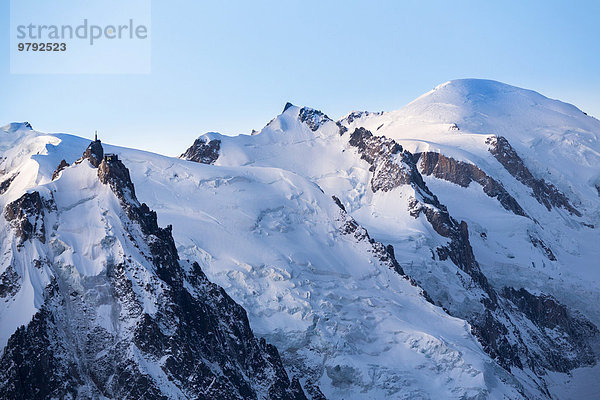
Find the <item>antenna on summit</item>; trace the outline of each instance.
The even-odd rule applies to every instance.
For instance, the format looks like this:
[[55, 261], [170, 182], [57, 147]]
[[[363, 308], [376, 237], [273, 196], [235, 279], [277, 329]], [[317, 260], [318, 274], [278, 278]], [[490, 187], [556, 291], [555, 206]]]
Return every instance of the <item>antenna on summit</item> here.
[[97, 129], [95, 132], [95, 140], [97, 143], [98, 139], [97, 134]]

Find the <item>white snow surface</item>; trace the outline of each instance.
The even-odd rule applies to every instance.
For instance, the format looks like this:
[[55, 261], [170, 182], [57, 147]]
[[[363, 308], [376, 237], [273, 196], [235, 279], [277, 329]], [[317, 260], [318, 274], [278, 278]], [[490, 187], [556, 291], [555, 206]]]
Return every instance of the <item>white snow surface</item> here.
[[[406, 398], [521, 398], [518, 389], [535, 398], [486, 354], [471, 333], [469, 325], [425, 301], [416, 287], [382, 264], [370, 252], [370, 245], [339, 232], [342, 215], [330, 196], [338, 196], [348, 211], [377, 241], [395, 246], [396, 257], [406, 271], [429, 271], [432, 280], [444, 285], [444, 263], [432, 260], [431, 249], [448, 241], [436, 234], [423, 217], [416, 219], [407, 214], [407, 202], [414, 191], [406, 185], [387, 192], [371, 192], [368, 166], [348, 143], [348, 133], [359, 126], [394, 139], [409, 151], [435, 151], [476, 165], [502, 184], [532, 218], [513, 215], [474, 183], [466, 188], [428, 176], [427, 184], [456, 219], [467, 221], [476, 258], [494, 286], [524, 287], [535, 293], [550, 293], [600, 326], [600, 228], [600, 196], [593, 185], [600, 184], [600, 122], [571, 106], [530, 91], [491, 81], [459, 79], [439, 86], [398, 111], [362, 115], [351, 122], [340, 120], [350, 131], [341, 136], [335, 121], [325, 121], [315, 132], [298, 120], [299, 107], [290, 107], [256, 135], [229, 137], [210, 132], [206, 137], [221, 140], [221, 153], [215, 165], [205, 165], [127, 148], [105, 145], [103, 151], [118, 154], [131, 173], [138, 199], [157, 212], [160, 226], [171, 224], [181, 258], [198, 261], [207, 275], [247, 310], [253, 331], [278, 347], [290, 374], [314, 378], [327, 398], [361, 399]], [[50, 176], [62, 158], [71, 163], [80, 157], [90, 140], [66, 134], [43, 134], [21, 124], [12, 124], [0, 129], [1, 181], [18, 173], [7, 191], [0, 196], [2, 207], [30, 190], [53, 191], [60, 216], [59, 235], [77, 252], [60, 254], [55, 261], [76, 266], [73, 274], [94, 276], [107, 257], [118, 256], [100, 249], [100, 240], [106, 236], [104, 211], [118, 208], [104, 204], [114, 200], [86, 164], [64, 170], [54, 182]], [[17, 326], [27, 323], [43, 301], [42, 294], [48, 276], [26, 263], [47, 251], [38, 243], [16, 252], [7, 221], [1, 217], [3, 255], [0, 274], [12, 263], [25, 284], [13, 303], [0, 302], [0, 349]], [[583, 216], [578, 218], [559, 208], [549, 211], [531, 197], [529, 189], [509, 175], [489, 152], [485, 141], [490, 135], [505, 135], [535, 176], [551, 182], [566, 194]], [[576, 371], [572, 379], [561, 373], [547, 377], [557, 398], [576, 398], [575, 381], [582, 393], [591, 393], [595, 368]], [[551, 262], [527, 240], [531, 232], [544, 241], [558, 259]], [[99, 323], [110, 325], [110, 312], [98, 309]], [[460, 299], [463, 287], [446, 287], [453, 299]]]

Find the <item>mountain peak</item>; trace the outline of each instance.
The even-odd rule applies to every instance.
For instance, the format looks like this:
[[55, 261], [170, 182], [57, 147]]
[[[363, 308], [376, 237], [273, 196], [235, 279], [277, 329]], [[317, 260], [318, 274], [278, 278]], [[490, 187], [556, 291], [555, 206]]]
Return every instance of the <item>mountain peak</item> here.
[[33, 130], [32, 125], [28, 122], [24, 121], [26, 122], [13, 122], [6, 125], [0, 128], [2, 130], [8, 132], [16, 132], [20, 130]]
[[[549, 98], [535, 91], [521, 88], [493, 80], [479, 79], [459, 79], [442, 83], [396, 112], [396, 117], [405, 117], [430, 123], [456, 123], [472, 132], [483, 133], [491, 133], [503, 135], [511, 133], [533, 134], [543, 129], [554, 130], [559, 127], [587, 125], [591, 123], [583, 112], [573, 105]], [[542, 121], [545, 127], [539, 126]]]
[[497, 81], [485, 79], [467, 78], [461, 79], [451, 80], [438, 85], [432, 90], [417, 98], [413, 103], [426, 98], [433, 98], [438, 101], [442, 100], [452, 104], [458, 105], [464, 103], [483, 102], [496, 101], [506, 96], [509, 97], [513, 95], [532, 97], [538, 97], [545, 100], [545, 97], [534, 91], [517, 87]]
[[295, 106], [292, 103], [288, 102], [287, 102], [284, 107], [283, 112], [284, 113], [290, 108]]

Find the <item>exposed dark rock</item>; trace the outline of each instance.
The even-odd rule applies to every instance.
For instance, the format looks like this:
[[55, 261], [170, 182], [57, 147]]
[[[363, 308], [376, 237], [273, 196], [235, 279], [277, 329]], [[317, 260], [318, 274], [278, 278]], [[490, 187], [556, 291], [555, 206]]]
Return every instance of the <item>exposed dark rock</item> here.
[[[291, 400], [307, 400], [307, 398], [305, 394], [301, 384], [298, 378], [294, 377], [291, 382], [290, 389]], [[314, 400], [314, 396], [313, 399]]]
[[5, 193], [8, 189], [13, 181], [18, 175], [18, 172], [11, 176], [0, 183], [0, 195]]
[[338, 197], [334, 196], [332, 196], [333, 199], [336, 204], [339, 207], [345, 212], [346, 212], [346, 210], [344, 206]]
[[33, 130], [32, 125], [28, 122], [24, 122], [20, 123], [18, 122], [14, 122], [9, 124], [6, 126], [8, 132], [15, 132], [20, 129], [24, 128], [29, 130]]
[[103, 148], [100, 140], [94, 140], [90, 144], [83, 154], [82, 159], [87, 159], [94, 167], [98, 167], [101, 161], [103, 160], [104, 154]]
[[442, 259], [450, 257], [452, 261], [476, 281], [493, 297], [494, 294], [474, 258], [468, 238], [468, 233], [465, 222], [459, 223], [452, 218], [444, 207], [426, 185], [415, 164], [415, 157], [392, 139], [381, 136], [375, 136], [369, 131], [363, 128], [356, 128], [350, 137], [349, 144], [357, 148], [362, 159], [371, 165], [370, 170], [373, 174], [371, 185], [373, 192], [381, 191], [389, 191], [401, 185], [412, 185], [415, 190], [422, 198], [422, 202], [414, 198], [410, 204], [410, 214], [416, 219], [422, 212], [439, 235], [452, 239], [449, 246], [438, 249], [438, 253]]
[[415, 157], [392, 139], [374, 136], [371, 132], [363, 128], [357, 128], [350, 136], [349, 144], [357, 148], [362, 159], [371, 165], [370, 170], [373, 174], [371, 185], [373, 192], [381, 191], [389, 191], [401, 185], [411, 185], [422, 198], [422, 202], [415, 199], [411, 201], [409, 213], [415, 218], [423, 213], [439, 235], [452, 239], [449, 246], [437, 249], [441, 259], [449, 258], [486, 290], [491, 297], [495, 296], [474, 257], [468, 238], [466, 223], [460, 223], [451, 218], [447, 210], [427, 187], [415, 164]]
[[486, 352], [504, 368], [509, 371], [512, 366], [523, 369], [520, 353], [524, 348], [521, 340], [516, 343], [512, 343], [507, 339], [511, 333], [505, 324], [501, 323], [496, 315], [489, 310], [486, 310], [483, 315], [477, 317], [477, 323], [472, 325], [471, 330], [474, 336], [477, 337]]
[[349, 124], [353, 123], [355, 119], [360, 119], [362, 116], [370, 114], [366, 111], [352, 111], [345, 119], [345, 121]]
[[532, 244], [536, 247], [541, 248], [548, 259], [552, 261], [556, 261], [556, 258], [551, 249], [540, 239], [531, 234], [530, 233], [529, 237]]
[[[442, 306], [447, 312], [470, 322], [473, 334], [477, 337], [486, 351], [504, 368], [509, 371], [514, 367], [531, 370], [536, 376], [543, 376], [547, 370], [557, 370], [557, 360], [564, 360], [571, 367], [584, 364], [574, 355], [589, 351], [584, 342], [575, 339], [567, 341], [572, 344], [563, 348], [567, 351], [561, 356], [552, 351], [555, 338], [540, 331], [526, 328], [531, 325], [526, 314], [496, 292], [482, 272], [470, 244], [467, 224], [463, 221], [459, 222], [450, 216], [446, 208], [428, 188], [417, 168], [415, 161], [424, 156], [423, 167], [424, 172], [435, 174], [464, 186], [474, 180], [486, 187], [488, 195], [497, 196], [503, 205], [518, 215], [525, 214], [518, 204], [506, 192], [500, 184], [496, 184], [480, 170], [459, 163], [435, 153], [414, 156], [391, 139], [373, 136], [371, 132], [363, 128], [358, 128], [350, 135], [349, 144], [357, 148], [362, 159], [369, 163], [372, 174], [371, 187], [373, 191], [389, 191], [401, 185], [410, 185], [414, 188], [416, 197], [409, 202], [409, 213], [416, 218], [423, 213], [437, 234], [449, 239], [449, 243], [436, 249], [439, 260], [449, 259], [471, 280], [467, 280], [457, 271], [458, 280], [472, 297], [464, 300], [470, 302], [471, 311], [465, 313], [461, 307], [455, 307], [448, 299], [443, 291], [438, 293], [433, 286], [432, 302]], [[355, 222], [348, 221], [342, 230], [361, 238], [360, 229]], [[541, 378], [538, 382], [543, 393], [548, 393]], [[527, 345], [533, 341], [537, 344], [532, 347]], [[567, 336], [572, 333], [564, 331]]]
[[[161, 337], [160, 322], [147, 318], [136, 334], [136, 344], [159, 357], [164, 356], [164, 347], [170, 348], [176, 343], [177, 347], [167, 352], [172, 355], [163, 368], [180, 382], [195, 384], [196, 392], [208, 386], [213, 387], [213, 394], [208, 393], [208, 398], [224, 396], [234, 388], [243, 398], [254, 398], [253, 385], [269, 383], [269, 394], [271, 398], [305, 399], [302, 390], [291, 385], [276, 348], [262, 339], [257, 342], [250, 329], [245, 310], [231, 299], [222, 288], [209, 282], [197, 263], [193, 263], [191, 273], [185, 274], [179, 264], [179, 259], [170, 226], [163, 228], [158, 227], [156, 213], [137, 201], [127, 168], [119, 161], [109, 163], [105, 160], [98, 170], [101, 181], [108, 182], [113, 190], [122, 201], [129, 218], [138, 223], [149, 247], [158, 277], [169, 286], [173, 297], [170, 309], [164, 311], [176, 317], [176, 333], [174, 337]], [[216, 376], [206, 366], [205, 371], [198, 371], [192, 376], [188, 376], [189, 371], [198, 370], [198, 362], [201, 358], [220, 365], [225, 377]], [[195, 297], [185, 288], [186, 280], [195, 290]], [[225, 326], [230, 332], [220, 333]], [[244, 375], [251, 377], [252, 382], [248, 382]], [[162, 344], [153, 343], [158, 339]]]
[[317, 385], [313, 383], [307, 382], [305, 385], [306, 390], [312, 400], [328, 400]]
[[25, 326], [20, 326], [9, 339], [1, 358], [2, 368], [0, 368], [0, 397], [4, 399], [39, 399], [62, 398], [77, 398], [77, 391], [82, 382], [75, 360], [65, 360], [56, 355], [66, 352], [65, 341], [55, 336], [56, 328], [55, 321], [52, 314], [44, 309], [35, 314], [31, 322]]
[[53, 172], [52, 176], [52, 180], [56, 179], [62, 170], [63, 170], [70, 165], [63, 159], [59, 164], [54, 172]]
[[190, 161], [206, 164], [213, 164], [218, 158], [220, 149], [221, 141], [217, 139], [207, 141], [208, 139], [201, 137], [195, 140], [194, 144], [183, 153], [180, 158]]
[[501, 136], [495, 136], [487, 139], [486, 143], [490, 145], [489, 150], [494, 156], [512, 176], [532, 190], [533, 197], [550, 211], [554, 207], [561, 207], [567, 210], [572, 214], [579, 216], [583, 215], [569, 203], [569, 199], [553, 185], [542, 179], [535, 178], [526, 166], [523, 161], [507, 140], [507, 139]]
[[0, 298], [4, 298], [15, 295], [19, 290], [21, 286], [19, 275], [17, 274], [12, 265], [9, 265], [1, 275], [0, 273]]
[[584, 317], [580, 315], [575, 315], [569, 311], [567, 307], [557, 302], [553, 297], [546, 295], [534, 295], [522, 288], [517, 290], [513, 288], [505, 287], [502, 291], [502, 295], [509, 300], [532, 322], [539, 328], [530, 334], [541, 348], [544, 359], [544, 366], [549, 366], [551, 370], [566, 373], [575, 368], [585, 366], [594, 365], [597, 359], [600, 342], [600, 332], [597, 327]]
[[[371, 182], [371, 187], [374, 193], [379, 190], [388, 191], [393, 189], [403, 184], [410, 184], [412, 170], [406, 164], [413, 161], [406, 158], [406, 155], [411, 153], [404, 153], [401, 145], [397, 144], [394, 140], [383, 137], [376, 137], [369, 131], [363, 128], [357, 128], [352, 133], [349, 140], [349, 144], [357, 148], [362, 159], [366, 161], [370, 164], [370, 171], [374, 173]], [[399, 158], [398, 163], [394, 159], [394, 155]]]
[[136, 198], [134, 186], [130, 177], [129, 171], [121, 161], [117, 159], [103, 159], [98, 168], [98, 177], [102, 183], [110, 185], [112, 189], [119, 198], [121, 200], [126, 203], [130, 203]]
[[299, 120], [304, 123], [313, 131], [318, 130], [324, 123], [328, 121], [332, 121], [327, 115], [320, 111], [306, 107], [303, 107], [299, 113]]
[[22, 244], [29, 239], [36, 238], [45, 243], [46, 238], [45, 234], [46, 232], [44, 223], [45, 207], [44, 203], [38, 191], [37, 192], [26, 193], [18, 199], [8, 204], [5, 209], [4, 215], [6, 220], [10, 222]]
[[[155, 212], [137, 200], [128, 169], [115, 157], [105, 157], [98, 167], [99, 180], [109, 185], [120, 201], [125, 213], [121, 218], [128, 235], [122, 239], [131, 241], [129, 248], [139, 252], [152, 265], [143, 274], [139, 265], [126, 256], [117, 264], [109, 263], [100, 275], [65, 279], [60, 276], [64, 273], [60, 266], [49, 265], [57, 279], [46, 288], [43, 306], [28, 325], [18, 329], [10, 338], [0, 361], [0, 399], [62, 398], [132, 398], [257, 399], [259, 395], [274, 399], [306, 400], [298, 379], [290, 381], [276, 348], [253, 335], [244, 309], [232, 300], [222, 288], [210, 282], [197, 263], [180, 263], [170, 228], [159, 228]], [[97, 311], [99, 298], [109, 302], [118, 332], [106, 330]], [[23, 200], [12, 208], [11, 216], [35, 214], [18, 210], [41, 210], [42, 201], [36, 191], [31, 200]], [[157, 379], [154, 370], [158, 370], [165, 377]], [[7, 293], [15, 290], [7, 286]]]
[[341, 122], [347, 124], [351, 124], [356, 120], [366, 116], [373, 115], [382, 115], [383, 113], [384, 112], [380, 112], [358, 111], [353, 111], [347, 116], [339, 122]]
[[475, 165], [453, 159], [442, 154], [433, 152], [427, 152], [423, 153], [414, 153], [415, 161], [418, 165], [421, 173], [425, 175], [432, 175], [438, 178], [457, 184], [463, 187], [468, 187], [470, 183], [474, 181], [478, 183], [482, 186], [485, 193], [490, 197], [496, 198], [506, 210], [510, 211], [517, 215], [523, 216], [527, 216], [524, 211], [518, 203], [505, 189], [502, 184], [496, 181]]
[[392, 245], [385, 245], [375, 240], [370, 237], [367, 230], [356, 222], [352, 217], [348, 215], [340, 200], [336, 196], [332, 196], [333, 200], [340, 208], [342, 225], [339, 229], [342, 234], [347, 235], [352, 235], [359, 242], [368, 242], [371, 247], [370, 252], [384, 265], [393, 270], [416, 287], [419, 287], [424, 298], [430, 303], [435, 304], [431, 298], [424, 289], [419, 286], [416, 281], [407, 275], [396, 259], [394, 249]]
[[[321, 111], [306, 107], [302, 107], [299, 113], [299, 120], [304, 123], [313, 131], [317, 131], [324, 123], [329, 122], [334, 122], [328, 116]], [[338, 128], [339, 135], [343, 135], [348, 129], [344, 126], [339, 122], [335, 122]]]
[[295, 105], [291, 104], [293, 103], [287, 102], [284, 107], [283, 112], [287, 111], [287, 110]]

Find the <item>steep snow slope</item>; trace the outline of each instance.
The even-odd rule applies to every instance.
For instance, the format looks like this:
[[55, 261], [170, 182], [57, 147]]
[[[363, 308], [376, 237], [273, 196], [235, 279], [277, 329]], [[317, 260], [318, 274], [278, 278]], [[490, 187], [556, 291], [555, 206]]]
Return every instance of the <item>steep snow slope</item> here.
[[[539, 388], [544, 396], [551, 396], [547, 385], [555, 387], [551, 371], [566, 372], [576, 367], [594, 364], [597, 359], [597, 328], [587, 329], [586, 318], [600, 325], [599, 299], [600, 256], [598, 169], [600, 123], [573, 107], [530, 91], [491, 81], [463, 80], [444, 83], [399, 111], [386, 113], [354, 112], [336, 123], [319, 111], [286, 105], [284, 112], [254, 136], [226, 137], [212, 133], [199, 138], [183, 157], [190, 160], [217, 165], [238, 165], [276, 167], [293, 171], [317, 183], [327, 194], [338, 196], [351, 215], [379, 241], [395, 245], [396, 257], [405, 271], [426, 289], [436, 302], [443, 305], [453, 314], [470, 320], [490, 352], [527, 385]], [[456, 221], [448, 232], [440, 221], [447, 207], [450, 216], [467, 222], [468, 236]], [[556, 335], [571, 336], [572, 349], [561, 348]], [[433, 212], [422, 214], [428, 207], [415, 206], [414, 201], [433, 205]], [[582, 336], [588, 336], [588, 344], [573, 353]], [[506, 342], [498, 342], [494, 335], [500, 333]], [[489, 310], [496, 314], [491, 321], [486, 315]], [[568, 307], [559, 306], [548, 294]], [[456, 254], [467, 257], [462, 262]], [[554, 314], [550, 320], [543, 314]], [[524, 359], [516, 354], [528, 354]], [[478, 276], [480, 267], [484, 278]]]
[[[507, 390], [497, 379], [505, 374], [485, 356], [473, 339], [465, 322], [456, 320], [426, 302], [417, 289], [380, 259], [381, 255], [368, 240], [360, 240], [341, 229], [348, 223], [344, 214], [332, 200], [313, 185], [288, 172], [276, 169], [252, 168], [238, 169], [178, 164], [166, 159], [161, 168], [151, 169], [144, 163], [131, 163], [142, 167], [134, 174], [147, 177], [140, 186], [148, 189], [142, 196], [157, 207], [162, 218], [179, 227], [174, 229], [182, 254], [191, 259], [204, 261], [203, 268], [211, 279], [223, 286], [233, 297], [247, 308], [255, 331], [277, 345], [288, 365], [310, 385], [317, 384], [328, 398], [451, 397], [486, 395], [491, 392], [494, 397]], [[174, 174], [165, 182], [164, 169]], [[497, 382], [489, 385], [487, 379]]]
[[[538, 93], [493, 81], [472, 79], [466, 79], [447, 82], [426, 93], [400, 110], [379, 114], [365, 114], [354, 118], [348, 126], [362, 126], [383, 135], [397, 140], [412, 152], [446, 150], [460, 158], [462, 152], [482, 156], [481, 136], [493, 135], [505, 137], [521, 155], [530, 169], [542, 178], [550, 180], [569, 196], [575, 196], [574, 200], [598, 211], [596, 183], [600, 183], [600, 172], [595, 168], [600, 162], [600, 121], [587, 115], [572, 105], [546, 98]], [[459, 130], [453, 129], [454, 123]]]
[[[1, 197], [4, 206], [1, 241], [3, 255], [0, 272], [0, 397], [6, 399], [51, 398], [126, 398], [211, 399], [286, 398], [299, 400], [305, 398], [297, 381], [290, 382], [275, 348], [254, 337], [243, 309], [227, 296], [222, 289], [208, 281], [198, 264], [179, 261], [170, 228], [159, 228], [154, 213], [138, 201], [126, 167], [116, 159], [104, 160], [93, 151], [62, 171], [57, 179], [51, 182], [44, 162], [61, 153], [59, 149], [64, 143], [67, 156], [77, 148], [81, 153], [86, 147], [85, 141], [38, 134], [25, 126], [0, 132], [0, 141], [12, 144], [2, 162], [6, 176], [17, 176]], [[32, 185], [24, 193], [24, 180]]]
[[[448, 316], [442, 309], [427, 302], [420, 289], [403, 276], [389, 249], [374, 241], [332, 199], [314, 184], [296, 174], [275, 168], [245, 167], [214, 167], [122, 148], [104, 146], [105, 152], [116, 152], [130, 171], [137, 196], [158, 211], [160, 224], [172, 224], [181, 257], [197, 260], [210, 279], [224, 286], [229, 294], [247, 308], [253, 329], [280, 348], [286, 366], [303, 384], [312, 398], [319, 398], [321, 391], [330, 398], [460, 398], [466, 397], [518, 398], [525, 389], [485, 353], [464, 321]], [[48, 182], [53, 173], [49, 165], [75, 161], [88, 142], [70, 135], [45, 135], [26, 131], [5, 133], [26, 135], [26, 142], [47, 143], [34, 149], [38, 154], [29, 153], [38, 163], [37, 173], [30, 176], [31, 182], [47, 182], [42, 187], [54, 194], [59, 220], [54, 233], [70, 250], [60, 253], [60, 264], [76, 266], [65, 273], [77, 280], [102, 275], [103, 260], [137, 254], [124, 239], [117, 242], [129, 248], [121, 255], [102, 252], [97, 245], [106, 235], [104, 221], [116, 218], [111, 210], [119, 210], [117, 198], [96, 177], [95, 169], [86, 163], [64, 169], [53, 182]], [[111, 328], [111, 319], [99, 304], [92, 302], [86, 306], [96, 307], [94, 324]], [[142, 296], [150, 296], [143, 304], [151, 315], [157, 306], [152, 295], [142, 290]], [[10, 187], [4, 196], [19, 198], [20, 187]], [[25, 243], [26, 249], [34, 245], [48, 251], [39, 240]], [[110, 226], [120, 226], [122, 219], [118, 218]], [[141, 258], [135, 260], [144, 266], [148, 262]], [[29, 308], [33, 312], [42, 305], [35, 304]], [[18, 257], [28, 257], [22, 250]], [[81, 232], [82, 223], [89, 228]]]
[[[599, 325], [600, 311], [595, 305], [600, 300], [598, 288], [600, 284], [600, 229], [594, 229], [600, 225], [600, 121], [585, 114], [572, 105], [549, 99], [535, 92], [492, 81], [480, 80], [458, 80], [442, 84], [400, 110], [382, 114], [354, 113], [341, 122], [350, 129], [364, 127], [391, 138], [413, 153], [438, 152], [454, 159], [475, 165], [504, 186], [531, 218], [527, 219], [499, 208], [497, 203], [481, 192], [481, 186], [474, 183], [465, 188], [434, 176], [426, 177], [427, 183], [455, 216], [468, 222], [475, 252], [486, 274], [498, 286], [525, 286], [535, 291], [550, 293], [565, 303], [583, 311]], [[530, 194], [535, 190], [516, 179], [491, 153], [488, 141], [491, 135], [505, 137], [534, 177], [555, 185], [582, 215], [580, 219], [559, 206], [549, 210]], [[557, 260], [550, 260], [542, 246], [532, 244], [538, 240], [551, 250]], [[359, 218], [360, 222], [370, 228], [371, 224]]]
[[[582, 396], [595, 390], [590, 378], [597, 372], [599, 325], [599, 243], [598, 121], [570, 106], [525, 90], [490, 81], [466, 80], [444, 83], [401, 110], [387, 113], [352, 113], [336, 123], [317, 110], [289, 105], [257, 135], [232, 137], [211, 133], [200, 137], [183, 156], [196, 163], [105, 145], [105, 151], [117, 153], [129, 170], [139, 198], [157, 211], [160, 225], [173, 224], [173, 235], [181, 257], [199, 262], [207, 276], [247, 309], [252, 329], [279, 347], [288, 372], [300, 379], [310, 398], [319, 398], [320, 391], [331, 398], [446, 398], [477, 397], [540, 398]], [[26, 188], [49, 182], [60, 160], [77, 161], [89, 141], [68, 135], [43, 135], [24, 125], [6, 126], [4, 174], [0, 183], [3, 205], [20, 197]], [[448, 310], [452, 317], [425, 301], [426, 297]], [[428, 294], [410, 284], [413, 278]], [[383, 245], [394, 245], [394, 254]]]

